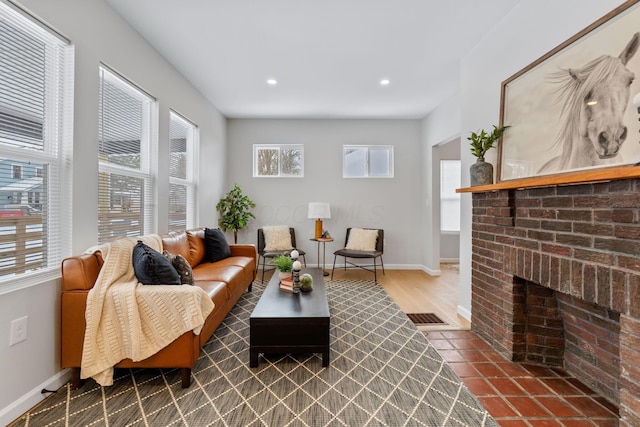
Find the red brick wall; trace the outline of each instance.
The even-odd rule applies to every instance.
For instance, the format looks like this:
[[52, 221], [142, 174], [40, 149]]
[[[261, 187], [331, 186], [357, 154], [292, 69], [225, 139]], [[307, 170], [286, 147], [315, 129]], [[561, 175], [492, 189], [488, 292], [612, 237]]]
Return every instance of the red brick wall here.
[[620, 347], [619, 342], [620, 330], [619, 313], [584, 301], [568, 295], [557, 293], [560, 312], [564, 323], [566, 340], [565, 344], [564, 363], [565, 369], [588, 386], [602, 395], [619, 404], [620, 382]]
[[524, 317], [526, 302], [526, 287], [521, 280], [533, 282], [554, 291], [597, 306], [609, 313], [620, 313], [619, 385], [620, 393], [617, 399], [621, 406], [621, 425], [640, 425], [640, 296], [640, 180], [630, 179], [605, 183], [572, 185], [520, 190], [505, 190], [473, 194], [472, 265], [472, 328], [505, 355], [514, 360], [525, 360], [527, 352], [527, 324]]

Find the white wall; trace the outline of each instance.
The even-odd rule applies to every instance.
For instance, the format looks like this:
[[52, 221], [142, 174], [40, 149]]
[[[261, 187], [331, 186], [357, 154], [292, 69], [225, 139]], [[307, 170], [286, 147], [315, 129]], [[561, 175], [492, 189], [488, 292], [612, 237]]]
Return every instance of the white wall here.
[[[73, 222], [72, 236], [74, 253], [79, 253], [97, 242], [97, 140], [98, 66], [101, 61], [116, 70], [157, 98], [159, 105], [159, 141], [160, 159], [168, 160], [168, 147], [169, 109], [172, 108], [199, 125], [201, 146], [200, 187], [200, 218], [216, 219], [215, 205], [223, 192], [226, 169], [225, 118], [205, 99], [133, 29], [102, 0], [24, 0], [17, 2], [72, 41], [75, 46], [75, 84], [73, 172]], [[59, 361], [59, 298], [61, 286], [58, 281], [36, 284], [29, 288], [0, 296], [0, 357], [2, 369], [2, 381], [0, 387], [0, 425], [5, 425], [38, 401], [41, 387], [54, 388], [61, 383]], [[158, 233], [167, 231], [168, 182], [167, 168], [160, 168], [158, 206], [160, 214], [158, 221]], [[28, 341], [9, 347], [9, 321], [25, 315], [29, 316]]]
[[[255, 120], [235, 119], [228, 121], [229, 165], [227, 180], [231, 186], [236, 181], [257, 205], [255, 210], [256, 220], [252, 221], [249, 228], [239, 233], [239, 241], [256, 244], [256, 229], [264, 225], [286, 224], [295, 227], [298, 246], [308, 252], [307, 263], [317, 264], [316, 243], [308, 240], [314, 235], [314, 221], [307, 219], [308, 202], [330, 202], [332, 218], [323, 223], [337, 241], [327, 244], [327, 263], [333, 263], [332, 251], [344, 246], [345, 229], [350, 226], [383, 228], [385, 232], [385, 268], [421, 268], [422, 239], [419, 232], [421, 211], [420, 192], [421, 149], [420, 144], [420, 120]], [[342, 179], [342, 144], [394, 144], [395, 178]], [[305, 167], [304, 178], [252, 178], [252, 145], [259, 143], [304, 144]]]
[[424, 253], [423, 260], [430, 274], [440, 274], [439, 266], [441, 257], [440, 250], [440, 216], [439, 189], [440, 183], [439, 168], [433, 167], [440, 162], [440, 153], [436, 146], [440, 144], [447, 143], [459, 139], [460, 133], [460, 99], [457, 92], [422, 120], [422, 177], [423, 182], [422, 195], [423, 200], [422, 217], [423, 228], [422, 232], [424, 240], [423, 249]]
[[[523, 0], [485, 36], [463, 60], [461, 66], [461, 91], [462, 121], [461, 126], [462, 140], [466, 142], [466, 135], [481, 128], [489, 129], [494, 124], [499, 124], [500, 89], [501, 82], [543, 55], [616, 7], [623, 2], [619, 0]], [[471, 194], [462, 194], [461, 231], [461, 283], [459, 313], [471, 310]], [[462, 149], [462, 187], [469, 187], [469, 167], [475, 160], [467, 149]], [[491, 150], [486, 159], [496, 165], [496, 150]]]

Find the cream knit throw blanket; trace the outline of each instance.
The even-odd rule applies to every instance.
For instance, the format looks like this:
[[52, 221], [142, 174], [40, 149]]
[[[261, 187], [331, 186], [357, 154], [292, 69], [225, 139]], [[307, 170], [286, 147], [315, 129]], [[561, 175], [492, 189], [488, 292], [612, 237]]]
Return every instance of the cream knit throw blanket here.
[[[189, 330], [199, 334], [207, 317], [214, 308], [213, 302], [204, 290], [197, 286], [156, 285], [146, 286], [139, 283], [135, 275], [132, 263], [132, 252], [138, 238], [124, 238], [98, 247], [102, 254], [104, 262], [94, 286], [88, 293], [86, 308], [86, 325], [81, 366], [81, 378], [93, 377], [99, 385], [106, 386], [113, 384], [113, 366], [127, 357], [137, 362], [148, 358]], [[162, 242], [160, 236], [155, 234], [140, 238], [149, 246], [162, 253]]]

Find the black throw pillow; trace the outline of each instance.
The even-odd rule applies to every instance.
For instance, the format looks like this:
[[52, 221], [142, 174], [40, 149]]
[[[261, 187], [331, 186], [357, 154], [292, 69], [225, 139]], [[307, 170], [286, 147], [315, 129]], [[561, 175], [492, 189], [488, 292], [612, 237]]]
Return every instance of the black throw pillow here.
[[173, 254], [168, 251], [164, 250], [163, 255], [167, 258], [178, 273], [180, 277], [182, 284], [194, 285], [194, 280], [192, 268], [189, 263], [182, 255], [178, 254]]
[[181, 281], [178, 273], [172, 265], [162, 254], [148, 246], [139, 240], [133, 250], [132, 259], [134, 271], [138, 281], [144, 285], [180, 285]]
[[231, 251], [228, 243], [223, 233], [219, 228], [213, 229], [205, 228], [205, 238], [204, 240], [207, 260], [210, 262], [215, 262], [227, 258], [231, 256]]

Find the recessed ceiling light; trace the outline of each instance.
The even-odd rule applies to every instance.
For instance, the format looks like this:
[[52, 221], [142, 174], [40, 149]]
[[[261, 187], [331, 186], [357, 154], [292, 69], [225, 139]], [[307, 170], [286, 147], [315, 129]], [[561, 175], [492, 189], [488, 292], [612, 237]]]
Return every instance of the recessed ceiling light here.
[[272, 86], [278, 85], [277, 84], [277, 80], [275, 79], [269, 78], [271, 79], [267, 79], [266, 83]]
[[390, 80], [388, 79], [383, 79], [381, 80], [380, 81], [380, 85], [385, 86], [390, 84]]

